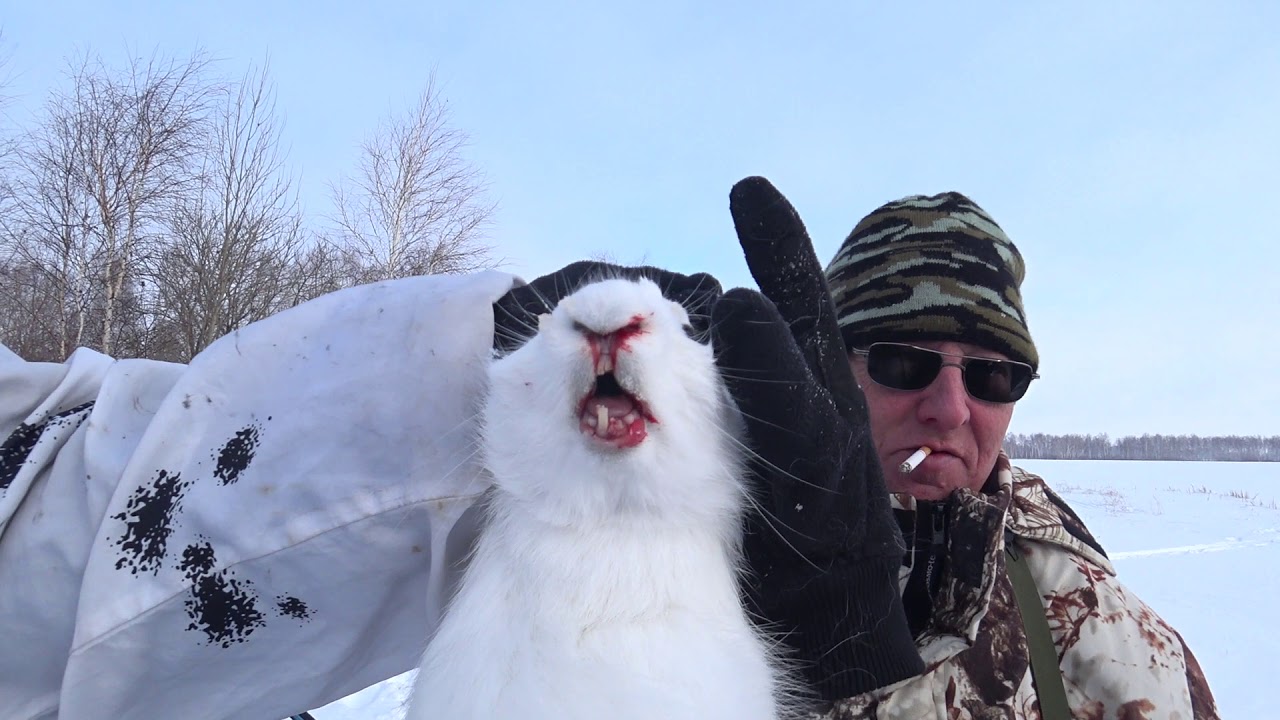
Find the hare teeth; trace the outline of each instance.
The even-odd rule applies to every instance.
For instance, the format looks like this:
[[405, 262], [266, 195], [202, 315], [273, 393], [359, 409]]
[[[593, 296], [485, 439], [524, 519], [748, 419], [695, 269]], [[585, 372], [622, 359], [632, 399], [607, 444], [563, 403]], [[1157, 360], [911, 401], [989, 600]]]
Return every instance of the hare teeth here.
[[597, 406], [596, 419], [598, 429], [603, 428], [607, 428], [608, 424], [608, 409], [602, 404]]
[[611, 372], [614, 368], [613, 359], [611, 355], [605, 353], [601, 353], [598, 360], [596, 370], [597, 375], [602, 375]]

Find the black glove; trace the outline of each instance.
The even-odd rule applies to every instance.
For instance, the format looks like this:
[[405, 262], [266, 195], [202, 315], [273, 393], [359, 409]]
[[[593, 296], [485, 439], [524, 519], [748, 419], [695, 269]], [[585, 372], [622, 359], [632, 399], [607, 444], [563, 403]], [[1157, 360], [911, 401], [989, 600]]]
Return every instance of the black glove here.
[[730, 290], [714, 305], [711, 328], [718, 366], [744, 416], [752, 450], [753, 494], [759, 512], [750, 513], [744, 547], [747, 570], [744, 592], [770, 630], [781, 633], [781, 640], [796, 651], [807, 680], [825, 702], [853, 696], [924, 672], [900, 599], [898, 575], [905, 549], [871, 439], [865, 399], [853, 378], [824, 276], [802, 222], [791, 204], [764, 178], [748, 178], [735, 185], [730, 196], [731, 213], [750, 271], [764, 294], [745, 289]]
[[703, 273], [685, 275], [647, 266], [627, 267], [592, 261], [579, 261], [526, 284], [514, 287], [494, 303], [494, 347], [501, 355], [515, 350], [536, 332], [538, 315], [550, 312], [562, 299], [589, 282], [606, 278], [648, 278], [658, 285], [667, 299], [680, 303], [688, 312], [695, 334], [702, 337], [708, 330], [712, 305], [721, 296], [721, 285], [713, 276]]

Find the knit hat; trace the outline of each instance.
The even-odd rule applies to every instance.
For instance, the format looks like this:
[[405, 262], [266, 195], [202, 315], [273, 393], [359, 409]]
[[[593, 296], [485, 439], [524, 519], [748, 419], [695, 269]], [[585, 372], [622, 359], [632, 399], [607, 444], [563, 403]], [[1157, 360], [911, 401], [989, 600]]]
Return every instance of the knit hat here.
[[952, 192], [932, 196], [916, 195], [885, 204], [860, 220], [825, 270], [846, 349], [863, 348], [875, 341], [951, 340], [978, 345], [1038, 367], [1039, 358], [1028, 329], [1019, 288], [1024, 277], [1024, 260], [1013, 243], [989, 215], [963, 194]]

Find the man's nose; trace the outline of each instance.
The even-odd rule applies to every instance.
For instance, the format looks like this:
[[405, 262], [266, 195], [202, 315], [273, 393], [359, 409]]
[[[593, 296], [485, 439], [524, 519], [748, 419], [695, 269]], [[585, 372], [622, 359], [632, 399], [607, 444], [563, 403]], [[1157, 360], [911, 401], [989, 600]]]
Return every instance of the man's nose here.
[[938, 376], [931, 385], [921, 391], [924, 395], [917, 409], [919, 420], [923, 423], [936, 425], [943, 429], [950, 429], [962, 426], [968, 422], [970, 416], [967, 391], [964, 386], [962, 368], [955, 364], [944, 364]]

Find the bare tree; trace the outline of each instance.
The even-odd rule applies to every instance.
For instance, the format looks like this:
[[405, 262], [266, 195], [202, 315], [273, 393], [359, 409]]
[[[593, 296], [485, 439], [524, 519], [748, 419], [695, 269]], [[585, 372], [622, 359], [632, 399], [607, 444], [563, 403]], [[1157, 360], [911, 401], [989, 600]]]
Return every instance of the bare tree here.
[[487, 266], [490, 249], [480, 235], [495, 209], [487, 199], [480, 174], [462, 155], [467, 136], [450, 126], [447, 107], [432, 78], [408, 114], [387, 119], [364, 141], [357, 173], [331, 186], [334, 204], [335, 244], [346, 260], [355, 283], [412, 275], [466, 272]]
[[167, 333], [177, 346], [166, 352], [185, 362], [218, 337], [294, 304], [302, 293], [293, 285], [308, 281], [293, 271], [304, 251], [301, 218], [292, 179], [285, 171], [280, 145], [281, 127], [276, 115], [274, 92], [266, 69], [249, 71], [228, 93], [215, 114], [209, 147], [198, 190], [177, 204], [167, 220], [171, 241], [161, 252], [154, 279]]
[[[58, 345], [62, 354], [82, 343], [108, 352], [137, 353], [141, 347], [114, 347], [117, 335], [126, 327], [133, 338], [142, 335], [134, 325], [145, 322], [149, 308], [143, 268], [155, 255], [160, 220], [171, 205], [188, 190], [195, 175], [192, 166], [204, 134], [205, 112], [216, 88], [201, 77], [209, 62], [198, 52], [186, 60], [129, 58], [122, 72], [107, 67], [100, 58], [87, 56], [68, 71], [70, 89], [54, 93], [46, 104], [43, 121], [18, 145], [12, 216], [4, 223], [5, 255], [34, 273], [23, 273], [51, 288], [62, 323]], [[96, 334], [96, 342], [90, 342], [89, 328]]]
[[0, 258], [9, 271], [9, 280], [0, 287], [0, 299], [9, 317], [21, 316], [27, 329], [44, 328], [43, 341], [28, 334], [25, 344], [27, 356], [59, 360], [84, 341], [91, 310], [102, 291], [95, 269], [93, 207], [81, 180], [82, 124], [74, 116], [51, 111], [43, 124], [25, 135], [13, 153], [14, 161], [7, 176], [12, 185], [0, 221], [3, 249]]
[[0, 128], [4, 128], [4, 132], [0, 133], [0, 159], [4, 158], [7, 152], [11, 150], [8, 108], [14, 97], [8, 93], [13, 79], [10, 70], [10, 63], [11, 57], [3, 30], [0, 28]]
[[223, 85], [205, 77], [210, 63], [200, 51], [184, 59], [132, 57], [114, 69], [92, 54], [68, 66], [66, 87], [51, 93], [35, 126], [17, 134], [8, 158], [0, 151], [0, 340], [29, 359], [60, 360], [82, 345], [112, 354], [186, 360], [215, 339], [261, 317], [348, 285], [407, 275], [471, 271], [490, 263], [482, 232], [493, 212], [479, 173], [462, 157], [466, 136], [449, 126], [447, 110], [433, 83], [429, 83], [410, 112], [385, 119], [363, 144], [357, 172], [331, 187], [336, 207], [331, 230], [320, 237], [304, 230], [293, 180], [284, 169], [280, 127], [266, 70], [249, 72], [238, 84]]
[[[18, 230], [28, 224], [25, 214], [35, 208], [22, 202], [15, 187], [18, 176], [29, 171], [15, 151], [18, 146], [16, 134], [8, 123], [7, 107], [11, 99], [7, 92], [10, 83], [8, 52], [0, 49], [0, 120], [0, 170], [0, 341], [23, 356], [35, 359], [59, 359], [67, 342], [67, 327], [62, 321], [66, 313], [67, 296], [61, 292], [54, 272], [44, 263], [44, 253], [35, 253], [40, 260], [31, 257], [31, 248], [18, 246], [14, 243]], [[52, 188], [37, 183], [36, 193], [54, 192]], [[37, 180], [46, 179], [42, 173], [32, 170], [31, 175]], [[56, 214], [57, 210], [50, 207], [50, 212]], [[39, 147], [33, 155], [45, 149]]]
[[[6, 205], [0, 215], [0, 258], [23, 284], [0, 294], [26, 316], [31, 327], [44, 326], [53, 330], [40, 353], [64, 356], [74, 347], [87, 344], [112, 353], [118, 333], [147, 313], [141, 267], [148, 259], [161, 211], [189, 185], [191, 155], [203, 130], [203, 114], [211, 89], [200, 76], [208, 62], [198, 53], [185, 61], [129, 58], [123, 70], [112, 70], [98, 57], [88, 55], [68, 67], [68, 88], [52, 93], [35, 128], [19, 136], [8, 167]], [[43, 298], [44, 306], [21, 306], [37, 297]]]
[[290, 280], [287, 284], [289, 294], [285, 299], [285, 304], [290, 307], [319, 296], [349, 286], [356, 270], [348, 265], [348, 259], [336, 247], [322, 238], [313, 236], [307, 242], [304, 250], [296, 255], [289, 271]]
[[57, 343], [57, 339], [64, 328], [55, 312], [41, 312], [41, 309], [55, 308], [60, 297], [40, 268], [12, 260], [0, 260], [0, 341], [22, 357], [35, 361], [59, 361], [66, 355]]
[[117, 77], [99, 61], [85, 64], [73, 76], [74, 95], [61, 99], [59, 111], [69, 114], [81, 127], [80, 180], [91, 202], [104, 293], [101, 350], [112, 353], [112, 337], [126, 282], [137, 280], [137, 270], [152, 250], [159, 219], [192, 186], [194, 160], [198, 157], [205, 128], [206, 112], [217, 88], [201, 77], [209, 62], [200, 53], [185, 61], [153, 59], [146, 62], [131, 58], [126, 72]]

